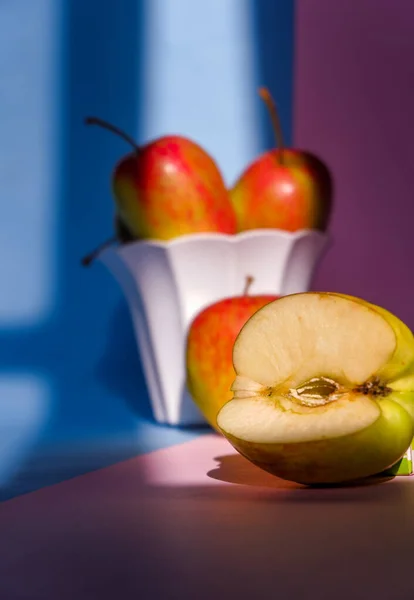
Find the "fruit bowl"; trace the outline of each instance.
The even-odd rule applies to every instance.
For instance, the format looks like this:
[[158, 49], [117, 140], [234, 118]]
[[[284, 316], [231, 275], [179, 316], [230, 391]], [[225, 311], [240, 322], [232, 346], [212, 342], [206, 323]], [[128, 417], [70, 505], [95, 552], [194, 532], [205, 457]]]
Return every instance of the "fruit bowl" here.
[[329, 242], [329, 234], [310, 229], [291, 232], [273, 229], [247, 231], [234, 235], [211, 233], [184, 235], [168, 241], [139, 241], [105, 249], [99, 255], [99, 259], [118, 281], [128, 302], [151, 402], [154, 419], [160, 423], [185, 426], [204, 424], [205, 420], [194, 403], [186, 388], [185, 353], [186, 338], [189, 325], [198, 312], [213, 302], [241, 293], [247, 276], [252, 276], [251, 294], [268, 294], [285, 295], [309, 290], [314, 271]]

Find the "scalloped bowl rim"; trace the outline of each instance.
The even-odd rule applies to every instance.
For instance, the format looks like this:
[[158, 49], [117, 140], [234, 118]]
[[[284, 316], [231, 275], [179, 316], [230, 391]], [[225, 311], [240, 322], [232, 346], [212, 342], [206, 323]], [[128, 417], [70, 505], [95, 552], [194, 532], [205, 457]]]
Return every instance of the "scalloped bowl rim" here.
[[240, 240], [258, 237], [274, 237], [275, 235], [293, 240], [302, 238], [308, 236], [314, 236], [328, 238], [330, 233], [319, 230], [310, 228], [297, 230], [293, 232], [274, 228], [264, 228], [262, 229], [255, 229], [243, 231], [235, 234], [227, 234], [219, 232], [202, 232], [198, 233], [184, 234], [168, 240], [162, 240], [150, 239], [136, 240], [120, 244], [119, 248], [126, 248], [147, 245], [164, 248], [180, 245], [189, 241], [194, 241], [198, 240], [203, 241], [225, 240], [231, 243], [236, 243]]

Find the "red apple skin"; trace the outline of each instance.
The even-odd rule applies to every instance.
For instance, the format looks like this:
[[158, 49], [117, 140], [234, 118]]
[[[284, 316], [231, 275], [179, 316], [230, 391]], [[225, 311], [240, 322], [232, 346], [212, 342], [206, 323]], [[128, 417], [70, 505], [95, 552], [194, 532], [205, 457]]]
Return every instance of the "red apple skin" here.
[[316, 229], [324, 231], [328, 225], [332, 207], [333, 182], [329, 171], [323, 162], [311, 153], [294, 149], [284, 149], [282, 155], [280, 150], [275, 149], [264, 153], [244, 171], [230, 192], [233, 205], [236, 212], [238, 231], [253, 229], [274, 228], [293, 232], [305, 228]]
[[124, 157], [115, 167], [112, 182], [112, 187], [120, 217], [134, 238], [166, 240], [186, 234], [204, 232], [218, 232], [230, 234], [236, 233], [236, 218], [224, 180], [214, 159], [196, 143], [184, 137], [173, 135], [159, 138]]
[[196, 316], [190, 326], [187, 340], [186, 353], [187, 375], [187, 387], [194, 401], [212, 427], [218, 431], [216, 420], [217, 415], [222, 406], [233, 397], [230, 388], [236, 376], [233, 366], [232, 358], [234, 342], [241, 329], [250, 317], [258, 310], [268, 303], [277, 300], [279, 296], [267, 295], [254, 296], [244, 295], [224, 299], [207, 307]]

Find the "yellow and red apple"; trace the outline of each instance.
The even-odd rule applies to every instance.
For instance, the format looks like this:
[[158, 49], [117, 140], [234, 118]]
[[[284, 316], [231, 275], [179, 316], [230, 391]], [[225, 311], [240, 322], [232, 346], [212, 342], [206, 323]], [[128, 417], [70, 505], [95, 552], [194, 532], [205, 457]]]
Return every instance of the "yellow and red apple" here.
[[187, 386], [194, 401], [206, 419], [217, 430], [216, 416], [220, 409], [233, 396], [230, 388], [235, 376], [232, 359], [233, 345], [242, 327], [257, 310], [278, 297], [274, 295], [248, 295], [248, 289], [253, 280], [249, 276], [243, 295], [226, 298], [207, 307], [198, 314], [191, 323], [187, 339], [186, 354], [187, 376]]
[[120, 217], [134, 236], [140, 239], [151, 239], [168, 240], [185, 234], [207, 232], [235, 233], [236, 227], [235, 216], [224, 181], [216, 163], [210, 155], [196, 143], [184, 137], [171, 135], [162, 137], [140, 148], [123, 158], [116, 166], [113, 174], [112, 185]]
[[[116, 233], [115, 238], [121, 241], [139, 239], [169, 240], [187, 234], [209, 232], [229, 234], [236, 233], [236, 218], [229, 193], [217, 163], [198, 143], [179, 135], [167, 135], [154, 140], [142, 146], [138, 146], [132, 138], [115, 126], [95, 117], [88, 117], [85, 123], [100, 126], [113, 132], [124, 139], [133, 147], [133, 151], [122, 158], [115, 167], [112, 176], [112, 187], [116, 208]], [[87, 264], [103, 246], [83, 261]]]
[[261, 88], [259, 92], [269, 108], [275, 131], [278, 147], [261, 155], [245, 169], [230, 191], [231, 198], [236, 214], [238, 231], [266, 228], [275, 228], [293, 232], [302, 229], [313, 229], [326, 230], [331, 215], [333, 187], [332, 179], [329, 169], [318, 157], [307, 151], [285, 147], [283, 136], [275, 104], [266, 88]]

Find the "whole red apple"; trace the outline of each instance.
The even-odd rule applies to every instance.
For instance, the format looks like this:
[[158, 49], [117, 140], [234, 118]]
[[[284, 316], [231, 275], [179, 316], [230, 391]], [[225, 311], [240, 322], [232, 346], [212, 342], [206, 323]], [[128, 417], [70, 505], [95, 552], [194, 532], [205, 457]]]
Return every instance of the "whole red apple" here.
[[133, 151], [121, 159], [115, 167], [112, 177], [112, 187], [119, 217], [131, 234], [138, 239], [168, 240], [185, 234], [207, 232], [236, 233], [236, 218], [224, 180], [214, 159], [194, 141], [179, 135], [170, 135], [161, 137], [139, 147], [133, 139], [113, 125], [94, 117], [88, 117], [86, 123], [99, 125], [116, 133], [133, 146]]
[[270, 94], [266, 88], [261, 88], [259, 92], [269, 109], [279, 148], [266, 152], [246, 168], [231, 190], [231, 198], [236, 214], [238, 231], [266, 228], [274, 228], [290, 231], [309, 228], [323, 230], [327, 228], [331, 212], [333, 188], [332, 179], [328, 168], [318, 157], [306, 151], [285, 147], [277, 109]]
[[186, 351], [187, 387], [194, 401], [210, 425], [217, 430], [216, 417], [222, 406], [232, 398], [231, 386], [235, 378], [232, 357], [234, 343], [242, 327], [255, 312], [268, 303], [277, 299], [277, 295], [264, 295], [252, 296], [248, 295], [248, 290], [253, 278], [248, 277], [243, 295], [226, 298], [207, 307], [198, 314], [191, 323], [187, 339]]

